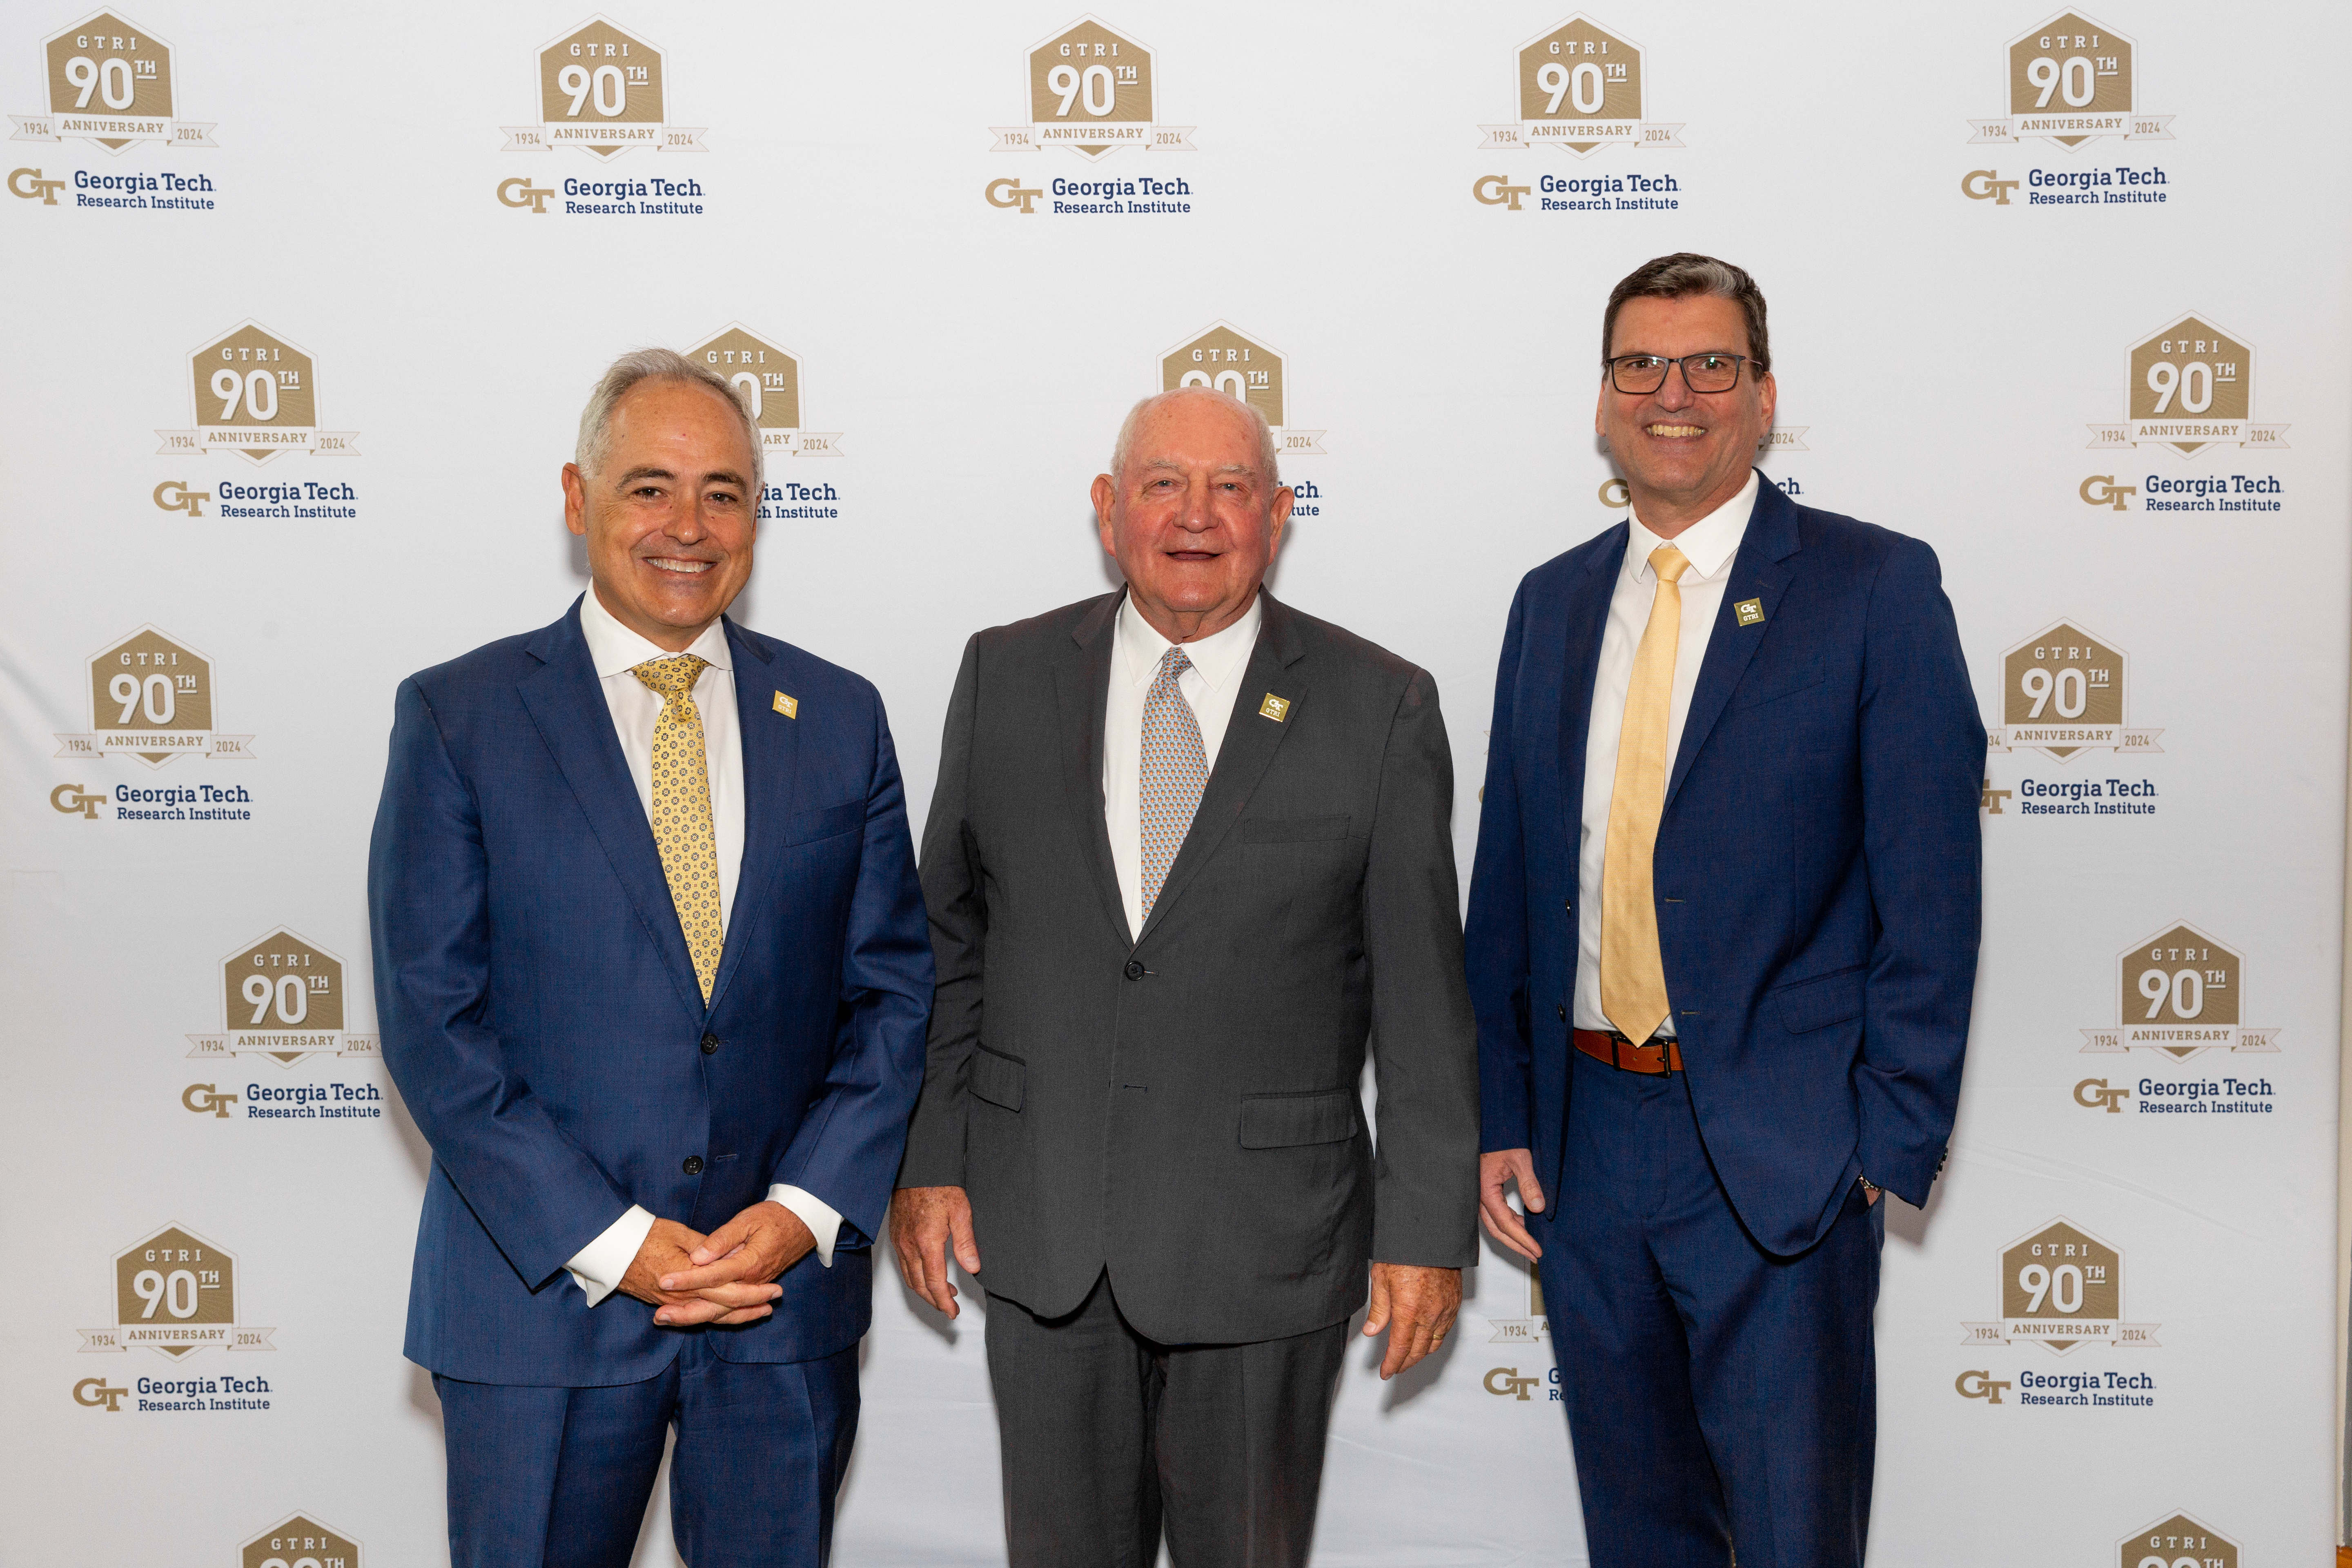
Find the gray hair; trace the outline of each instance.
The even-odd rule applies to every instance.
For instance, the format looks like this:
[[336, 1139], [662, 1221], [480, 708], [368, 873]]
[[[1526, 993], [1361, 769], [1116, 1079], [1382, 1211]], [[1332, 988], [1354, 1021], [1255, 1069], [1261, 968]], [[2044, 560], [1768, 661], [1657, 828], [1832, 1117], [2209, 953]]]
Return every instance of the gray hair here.
[[1142, 398], [1129, 409], [1118, 432], [1108, 470], [1115, 481], [1122, 475], [1130, 457], [1135, 435], [1147, 414], [1175, 400], [1206, 396], [1244, 413], [1253, 426], [1258, 445], [1259, 462], [1267, 481], [1277, 488], [1281, 484], [1276, 447], [1272, 428], [1262, 411], [1245, 401], [1210, 386], [1195, 384], [1179, 387]]
[[609, 443], [609, 425], [614, 410], [627, 393], [643, 381], [657, 379], [701, 384], [720, 395], [738, 415], [752, 455], [753, 509], [764, 492], [764, 452], [760, 434], [747, 404], [735, 386], [718, 372], [668, 348], [646, 347], [627, 352], [613, 362], [596, 384], [580, 417], [574, 460], [584, 473], [593, 476], [600, 471]]

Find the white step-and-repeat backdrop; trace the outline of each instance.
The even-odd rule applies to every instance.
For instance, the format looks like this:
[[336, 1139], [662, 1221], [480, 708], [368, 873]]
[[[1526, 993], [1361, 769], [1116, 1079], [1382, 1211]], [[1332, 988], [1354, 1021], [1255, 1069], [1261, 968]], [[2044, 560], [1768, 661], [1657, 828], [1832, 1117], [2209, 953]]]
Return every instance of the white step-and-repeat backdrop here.
[[[362, 882], [394, 686], [404, 673], [555, 617], [584, 584], [556, 482], [587, 387], [614, 353], [646, 342], [700, 352], [755, 389], [772, 458], [760, 566], [739, 617], [867, 674], [887, 696], [919, 823], [957, 651], [968, 633], [1104, 589], [1085, 495], [1130, 399], [1200, 377], [1265, 409], [1300, 497], [1276, 591], [1431, 668], [1451, 712], [1465, 869], [1502, 616], [1521, 573], [1612, 522], [1623, 496], [1590, 430], [1605, 290], [1642, 259], [1688, 247], [1750, 267], [1770, 297], [1783, 415], [1761, 466], [1790, 494], [1927, 538], [1940, 552], [1993, 743], [1985, 778], [1986, 940], [1968, 1084], [1949, 1167], [1927, 1212], [1894, 1212], [1881, 1311], [1876, 1563], [2314, 1563], [2332, 1540], [2335, 1154], [2347, 665], [2347, 12], [2322, 4], [1816, 5], [1167, 5], [1080, 16], [1045, 5], [389, 5], [146, 1], [94, 15], [20, 0], [0, 31], [6, 153], [0, 821], [5, 821], [0, 1236], [18, 1281], [0, 1336], [12, 1562], [390, 1564], [444, 1560], [443, 1449], [430, 1381], [399, 1356], [414, 1222], [428, 1159], [377, 1054]], [[1573, 1471], [1528, 1276], [1490, 1251], [1458, 1337], [1427, 1370], [1385, 1387], [1358, 1355], [1339, 1394], [1317, 1554], [1327, 1564], [1580, 1563]], [[982, 1316], [929, 1317], [888, 1278], [865, 1352], [866, 1413], [836, 1548], [846, 1564], [1003, 1561]], [[639, 1561], [673, 1561], [658, 1509]]]

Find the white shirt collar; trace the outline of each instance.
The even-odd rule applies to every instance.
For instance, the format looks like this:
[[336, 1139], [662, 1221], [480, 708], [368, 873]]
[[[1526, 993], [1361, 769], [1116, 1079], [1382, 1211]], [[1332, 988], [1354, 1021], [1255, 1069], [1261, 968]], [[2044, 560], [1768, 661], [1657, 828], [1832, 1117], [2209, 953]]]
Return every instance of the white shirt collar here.
[[[1255, 643], [1262, 620], [1262, 590], [1236, 621], [1209, 637], [1182, 645], [1189, 659], [1213, 691], [1224, 689], [1238, 676]], [[1171, 644], [1134, 608], [1131, 595], [1123, 598], [1117, 618], [1118, 645], [1124, 658], [1129, 680], [1139, 686], [1155, 679], [1160, 662]]]
[[1753, 511], [1760, 484], [1759, 472], [1751, 467], [1746, 484], [1735, 496], [1670, 540], [1655, 534], [1628, 510], [1631, 527], [1627, 562], [1637, 578], [1647, 581], [1651, 574], [1648, 558], [1661, 544], [1673, 543], [1690, 563], [1689, 577], [1711, 580], [1734, 557]]
[[[623, 624], [606, 609], [592, 584], [583, 597], [580, 623], [599, 679], [627, 671], [642, 662], [673, 656]], [[722, 670], [731, 668], [723, 617], [713, 622], [685, 651]]]

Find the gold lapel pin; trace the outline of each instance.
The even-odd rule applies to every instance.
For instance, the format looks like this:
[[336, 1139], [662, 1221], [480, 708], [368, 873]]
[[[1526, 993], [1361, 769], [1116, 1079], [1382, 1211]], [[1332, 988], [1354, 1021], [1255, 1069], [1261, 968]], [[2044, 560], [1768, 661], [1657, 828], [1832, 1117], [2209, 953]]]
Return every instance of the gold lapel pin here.
[[1279, 723], [1285, 721], [1290, 704], [1289, 700], [1268, 692], [1265, 697], [1258, 712], [1260, 716]]
[[797, 719], [798, 700], [778, 690], [774, 692], [773, 710], [790, 719]]
[[1739, 602], [1734, 607], [1738, 624], [1742, 626], [1761, 623], [1765, 618], [1760, 598], [1753, 598]]

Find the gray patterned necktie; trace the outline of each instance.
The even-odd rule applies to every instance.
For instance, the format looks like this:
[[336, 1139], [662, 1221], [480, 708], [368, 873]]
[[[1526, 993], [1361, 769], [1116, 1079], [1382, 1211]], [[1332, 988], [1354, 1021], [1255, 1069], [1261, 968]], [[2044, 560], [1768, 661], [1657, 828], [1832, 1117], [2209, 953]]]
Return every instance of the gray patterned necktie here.
[[1172, 647], [1166, 651], [1147, 698], [1142, 718], [1139, 779], [1141, 870], [1140, 902], [1143, 918], [1148, 921], [1202, 800], [1210, 772], [1198, 719], [1178, 686], [1181, 674], [1194, 667], [1181, 647]]

